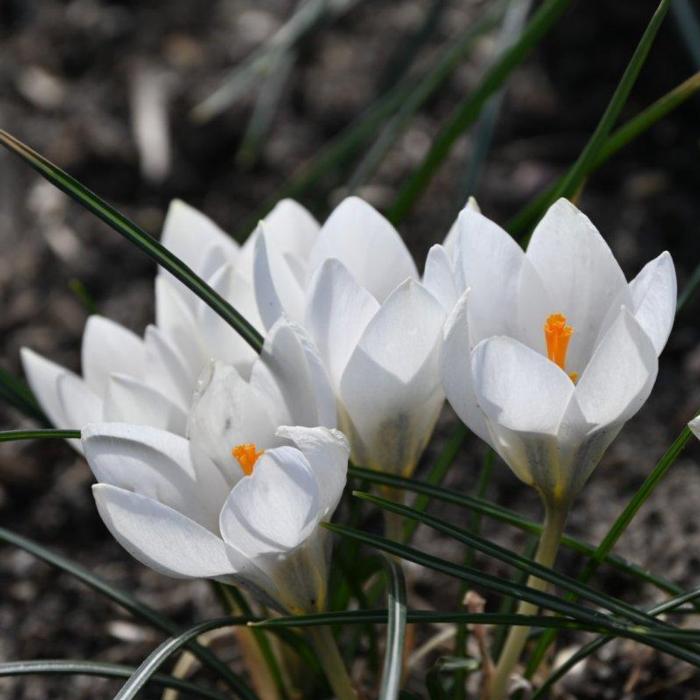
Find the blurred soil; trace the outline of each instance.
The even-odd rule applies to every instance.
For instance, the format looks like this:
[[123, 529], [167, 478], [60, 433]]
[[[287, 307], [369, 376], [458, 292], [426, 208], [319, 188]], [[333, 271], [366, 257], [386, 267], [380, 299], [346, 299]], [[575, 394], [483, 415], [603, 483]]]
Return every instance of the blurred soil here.
[[[3, 0], [0, 4], [0, 124], [61, 165], [152, 232], [158, 232], [169, 200], [177, 196], [202, 209], [224, 228], [237, 233], [299, 166], [378, 96], [383, 75], [424, 20], [432, 3], [409, 0], [361, 2], [339, 21], [304, 41], [259, 161], [244, 169], [235, 157], [252, 108], [252, 93], [205, 127], [191, 122], [189, 110], [288, 16], [294, 4], [280, 0], [213, 0], [209, 3], [84, 0]], [[140, 332], [152, 316], [153, 265], [136, 250], [9, 155], [0, 152], [0, 365], [19, 373], [18, 349], [25, 345], [77, 370], [81, 332], [88, 312], [75, 288], [85, 288], [100, 312]], [[573, 161], [595, 125], [655, 5], [649, 1], [619, 3], [578, 1], [511, 81], [477, 194], [484, 213], [503, 223]], [[186, 625], [221, 611], [207, 584], [169, 581], [137, 564], [113, 542], [94, 511], [88, 467], [66, 445], [7, 443], [0, 448], [0, 524], [59, 551]], [[605, 235], [629, 277], [665, 248], [676, 259], [681, 289], [699, 260], [698, 98], [693, 99], [612, 160], [587, 185], [580, 204]], [[138, 663], [161, 638], [102, 597], [15, 547], [0, 546], [0, 661], [57, 657]], [[571, 517], [570, 532], [596, 543], [700, 403], [700, 298], [683, 309], [664, 355], [653, 397], [615, 442], [577, 503]], [[690, 445], [619, 543], [616, 552], [688, 588], [700, 580], [700, 447]], [[613, 643], [558, 690], [565, 698], [700, 698], [700, 681], [684, 666], [627, 643]], [[453, 107], [468, 93], [492, 58], [494, 40], [485, 40], [412, 124], [362, 195], [385, 209]], [[465, 138], [400, 229], [419, 260], [443, 236], [467, 195], [460, 187], [472, 148]], [[624, 114], [629, 118], [696, 70], [669, 15]], [[0, 698], [28, 700], [110, 698], [118, 686], [98, 678], [50, 678], [0, 679]], [[143, 165], [132, 129], [137, 91], [163, 98], [170, 129], [170, 159]], [[448, 1], [423, 56], [430, 55], [480, 14], [488, 3]], [[496, 465], [489, 497], [529, 516], [540, 517], [535, 499], [503, 465]], [[455, 583], [417, 569], [414, 574], [416, 606], [443, 608]], [[447, 480], [452, 488], [473, 489], [484, 447], [469, 440]], [[659, 596], [604, 568], [597, 582], [608, 591], [635, 603], [657, 601]], [[343, 173], [308, 192], [301, 200], [322, 218], [342, 195]], [[460, 560], [454, 545], [420, 529], [416, 540], [421, 548]], [[447, 408], [424, 464], [428, 466], [455, 420]], [[520, 549], [525, 539], [485, 520], [485, 533]], [[0, 406], [0, 428], [30, 424], [19, 415]], [[558, 566], [573, 575], [582, 561], [564, 551]], [[507, 572], [492, 561], [479, 560], [486, 571]], [[418, 665], [409, 685], [419, 689], [423, 673]], [[456, 510], [446, 513], [460, 523], [466, 515]]]

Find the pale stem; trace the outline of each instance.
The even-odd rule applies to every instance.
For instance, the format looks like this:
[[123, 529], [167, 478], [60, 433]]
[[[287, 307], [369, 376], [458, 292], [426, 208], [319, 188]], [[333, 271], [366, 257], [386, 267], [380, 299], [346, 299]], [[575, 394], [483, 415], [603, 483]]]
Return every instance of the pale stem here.
[[309, 627], [308, 634], [315, 649], [320, 663], [337, 700], [357, 700], [357, 695], [354, 689], [339, 651], [331, 630], [330, 626]]
[[[506, 696], [511, 675], [519, 660], [526, 641], [530, 628], [525, 626], [513, 626], [510, 630], [489, 685], [488, 700], [503, 700]], [[542, 533], [534, 561], [550, 569], [554, 563], [568, 513], [568, 505], [564, 503], [551, 503], [544, 498], [545, 516]], [[521, 601], [516, 612], [521, 615], [534, 615], [539, 607], [529, 602]], [[532, 575], [527, 580], [527, 586], [543, 592], [547, 587], [547, 582]]]

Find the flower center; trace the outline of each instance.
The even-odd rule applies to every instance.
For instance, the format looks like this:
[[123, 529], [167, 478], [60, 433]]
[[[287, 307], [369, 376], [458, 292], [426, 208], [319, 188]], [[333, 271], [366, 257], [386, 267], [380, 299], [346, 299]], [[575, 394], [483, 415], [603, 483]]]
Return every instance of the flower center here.
[[243, 472], [246, 476], [250, 476], [253, 472], [255, 464], [260, 457], [264, 454], [264, 450], [258, 451], [255, 443], [242, 443], [234, 447], [231, 452], [232, 456], [237, 460], [240, 465]]
[[[566, 356], [570, 339], [574, 331], [573, 327], [567, 325], [565, 315], [556, 312], [548, 317], [544, 325], [544, 333], [546, 342], [548, 359], [556, 364], [563, 370], [565, 370]], [[573, 372], [568, 375], [574, 383], [579, 375], [575, 372]]]

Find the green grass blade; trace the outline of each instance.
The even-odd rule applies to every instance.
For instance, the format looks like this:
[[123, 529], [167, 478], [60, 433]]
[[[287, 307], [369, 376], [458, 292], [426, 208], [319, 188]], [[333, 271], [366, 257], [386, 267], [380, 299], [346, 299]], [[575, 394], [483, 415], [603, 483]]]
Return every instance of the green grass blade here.
[[[441, 483], [457, 456], [464, 442], [469, 431], [461, 422], [448, 439], [427, 475], [425, 483], [437, 486]], [[410, 542], [419, 522], [410, 520], [404, 523], [403, 534], [403, 542]], [[430, 501], [430, 497], [425, 494], [419, 494], [412, 507], [419, 512], [425, 511]]]
[[[653, 471], [646, 479], [622, 512], [615, 521], [606, 535], [591, 556], [578, 578], [580, 582], [585, 583], [589, 581], [602, 562], [612, 549], [638, 512], [674, 463], [692, 436], [690, 429], [686, 426], [659, 461]], [[532, 677], [556, 637], [556, 633], [547, 632], [540, 639], [527, 666], [526, 675]], [[574, 596], [568, 596], [572, 601]]]
[[180, 260], [151, 236], [67, 173], [3, 130], [0, 130], [0, 143], [28, 164], [55, 186], [105, 222], [113, 229], [139, 248], [191, 290], [223, 319], [257, 352], [261, 352], [263, 340], [259, 332], [227, 301], [222, 297]]
[[[177, 624], [122, 590], [118, 589], [79, 565], [25, 537], [19, 535], [4, 528], [0, 528], [0, 541], [20, 548], [56, 568], [76, 578], [94, 590], [100, 593], [127, 610], [133, 615], [168, 634], [179, 634], [180, 630]], [[238, 696], [247, 700], [256, 700], [256, 696], [247, 685], [209, 650], [195, 642], [189, 642], [187, 647], [200, 661], [218, 674]]]
[[443, 520], [421, 512], [415, 511], [408, 507], [373, 494], [354, 492], [355, 496], [372, 503], [383, 509], [411, 519], [415, 519], [435, 530], [471, 548], [516, 568], [521, 571], [576, 594], [578, 598], [582, 598], [608, 611], [638, 624], [655, 625], [655, 621], [643, 613], [611, 596], [597, 591], [571, 577], [557, 572], [465, 530], [456, 527]]
[[[435, 499], [464, 507], [491, 518], [539, 536], [542, 531], [542, 524], [527, 519], [510, 510], [485, 500], [456, 492], [412, 479], [405, 478], [352, 466], [349, 471], [350, 476], [397, 489], [420, 493], [429, 499]], [[655, 575], [615, 555], [608, 554], [604, 562], [621, 572], [651, 584], [663, 591], [674, 594], [680, 593], [682, 589], [675, 584], [661, 577]], [[562, 540], [562, 545], [590, 558], [597, 551], [595, 546], [572, 537], [565, 535]]]
[[21, 380], [0, 366], [0, 399], [1, 399], [18, 410], [26, 416], [38, 421], [40, 423], [46, 425], [51, 424], [43, 412], [28, 386]]
[[[0, 677], [34, 675], [84, 675], [120, 679], [128, 678], [134, 671], [133, 667], [117, 664], [102, 662], [53, 659], [30, 661], [17, 661], [0, 663]], [[191, 694], [195, 697], [211, 700], [227, 700], [227, 696], [203, 686], [163, 674], [155, 674], [150, 679], [150, 683], [166, 688], [172, 688], [176, 690]]]
[[78, 430], [58, 429], [36, 429], [32, 430], [18, 430], [0, 431], [0, 442], [23, 440], [42, 439], [80, 439], [82, 433]]
[[516, 67], [521, 64], [528, 53], [542, 38], [561, 15], [569, 4], [570, 0], [545, 0], [526, 27], [519, 40], [508, 49], [486, 74], [481, 82], [455, 111], [436, 137], [429, 152], [401, 189], [389, 213], [389, 218], [395, 223], [403, 218], [416, 200], [426, 188], [438, 168], [449, 153], [457, 140], [478, 118], [485, 103], [501, 86]]
[[224, 617], [200, 623], [176, 636], [165, 641], [150, 654], [131, 675], [114, 698], [114, 700], [132, 700], [136, 695], [151, 679], [158, 670], [172, 655], [183, 647], [189, 642], [205, 632], [233, 625], [239, 625], [248, 622], [248, 618], [242, 617]]
[[696, 68], [700, 68], [700, 22], [689, 0], [673, 0], [671, 8], [679, 31], [682, 37], [688, 52]]
[[576, 161], [559, 185], [552, 194], [551, 201], [555, 200], [561, 196], [572, 197], [583, 183], [587, 172], [595, 161], [609, 134], [616, 123], [634, 85], [669, 8], [671, 0], [661, 0], [642, 36], [605, 111], [592, 135]]
[[384, 561], [389, 585], [387, 593], [388, 604], [386, 649], [380, 687], [379, 700], [396, 700], [399, 694], [402, 678], [407, 608], [406, 597], [406, 586], [403, 572], [398, 562], [392, 558], [386, 557]]

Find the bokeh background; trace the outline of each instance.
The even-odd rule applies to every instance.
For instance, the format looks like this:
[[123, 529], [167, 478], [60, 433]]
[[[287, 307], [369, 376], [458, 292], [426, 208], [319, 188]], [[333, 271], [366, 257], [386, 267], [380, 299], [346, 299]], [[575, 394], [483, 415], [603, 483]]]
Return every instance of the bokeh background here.
[[[172, 197], [183, 198], [241, 240], [287, 183], [298, 182], [299, 169], [404, 77], [423, 75], [444, 48], [495, 9], [492, 0], [335, 0], [334, 10], [264, 74], [258, 74], [223, 111], [203, 124], [191, 112], [276, 33], [298, 6], [285, 0], [232, 0], [148, 2], [93, 0], [1, 0], [0, 5], [0, 125], [49, 157], [156, 235]], [[479, 140], [465, 134], [400, 229], [420, 266], [431, 243], [440, 242], [469, 194], [476, 194], [484, 213], [502, 224], [573, 162], [597, 123], [657, 3], [577, 0], [509, 81], [484, 161], [474, 170]], [[80, 338], [86, 318], [93, 309], [139, 332], [153, 317], [153, 265], [142, 254], [7, 153], [0, 153], [0, 366], [20, 374], [19, 349], [25, 345], [78, 370]], [[700, 259], [699, 97], [692, 99], [613, 158], [587, 184], [579, 204], [602, 231], [630, 279], [649, 258], [668, 248], [676, 261], [681, 290]], [[0, 447], [0, 523], [66, 554], [185, 624], [220, 611], [206, 584], [168, 581], [132, 561], [111, 539], [96, 514], [90, 494], [91, 475], [85, 463], [63, 443], [7, 443]], [[64, 657], [135, 663], [160, 639], [105, 600], [18, 549], [0, 545], [0, 660]], [[596, 543], [668, 445], [700, 405], [700, 299], [685, 306], [662, 358], [658, 383], [650, 401], [611, 448], [572, 512], [570, 532]], [[700, 577], [700, 450], [694, 444], [683, 454], [620, 543], [617, 552], [686, 586], [698, 585]], [[499, 52], [499, 27], [482, 34], [451, 76], [414, 117], [373, 174], [353, 190], [385, 211], [453, 109], [469, 94]], [[614, 643], [559, 689], [561, 697], [602, 698], [636, 697], [700, 698], [700, 682], [684, 667], [625, 643]], [[625, 121], [700, 68], [697, 55], [680, 30], [690, 26], [677, 12], [700, 2], [680, 2], [666, 20], [622, 116]], [[115, 684], [90, 678], [0, 679], [0, 698], [110, 698]], [[350, 191], [347, 186], [372, 139], [358, 144], [351, 159], [299, 192], [299, 200], [321, 219]], [[527, 515], [538, 516], [536, 499], [500, 464], [487, 495]], [[472, 489], [484, 448], [470, 438], [447, 480], [455, 489]], [[442, 606], [454, 583], [416, 571], [415, 597], [420, 607]], [[639, 603], [655, 596], [603, 568], [599, 581], [609, 592]], [[445, 556], [462, 557], [432, 535], [418, 531], [419, 545]], [[447, 408], [423, 468], [429, 463], [456, 419]], [[523, 537], [486, 522], [485, 533], [516, 547], [526, 546]], [[0, 428], [30, 425], [22, 416], [0, 405]], [[564, 551], [560, 567], [574, 574], [581, 562]], [[495, 563], [484, 560], [485, 569], [505, 573]]]

